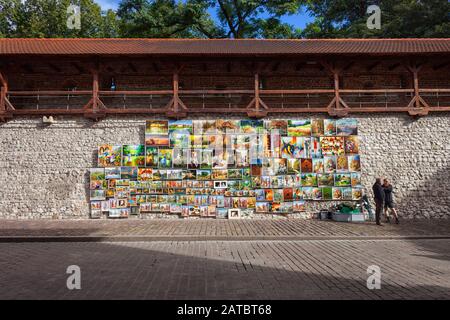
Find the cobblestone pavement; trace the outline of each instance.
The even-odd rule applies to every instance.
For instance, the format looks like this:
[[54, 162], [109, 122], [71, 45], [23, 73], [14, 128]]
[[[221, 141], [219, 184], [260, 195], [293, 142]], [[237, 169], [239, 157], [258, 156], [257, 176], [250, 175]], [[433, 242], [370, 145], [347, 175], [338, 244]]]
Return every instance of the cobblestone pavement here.
[[[450, 239], [417, 239], [413, 240], [351, 240], [257, 241], [169, 241], [123, 242], [0, 243], [0, 299], [224, 299], [417, 299], [450, 299]], [[70, 265], [78, 265], [81, 269], [81, 290], [67, 290], [66, 285], [66, 268]], [[366, 288], [367, 268], [370, 264], [381, 267], [381, 290], [370, 290]]]
[[230, 237], [236, 239], [244, 237], [261, 239], [268, 238], [288, 238], [335, 237], [380, 237], [425, 236], [450, 236], [450, 220], [402, 220], [400, 225], [390, 224], [384, 224], [381, 228], [372, 223], [339, 223], [330, 221], [295, 219], [284, 219], [212, 220], [205, 219], [189, 220], [150, 220], [145, 220], [0, 220], [0, 237], [17, 236], [114, 236], [147, 236], [159, 238], [179, 239], [179, 237], [195, 237], [216, 240], [225, 240]]

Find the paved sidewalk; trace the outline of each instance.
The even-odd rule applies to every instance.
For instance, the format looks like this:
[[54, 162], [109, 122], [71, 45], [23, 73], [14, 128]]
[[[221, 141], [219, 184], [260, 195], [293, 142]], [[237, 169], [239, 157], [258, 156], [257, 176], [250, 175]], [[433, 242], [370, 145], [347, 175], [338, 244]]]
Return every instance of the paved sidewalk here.
[[0, 220], [0, 241], [6, 241], [13, 238], [25, 240], [35, 238], [49, 238], [53, 240], [65, 238], [104, 240], [113, 240], [117, 238], [124, 241], [151, 240], [241, 240], [249, 239], [260, 240], [278, 239], [283, 240], [322, 239], [335, 239], [404, 238], [430, 237], [439, 238], [450, 238], [450, 220], [402, 220], [400, 225], [386, 224], [380, 227], [372, 223], [339, 223], [331, 221], [292, 219], [264, 220], [260, 219], [238, 220], [162, 220], [157, 220]]
[[[66, 243], [0, 243], [0, 299], [221, 299], [450, 299], [450, 240], [422, 240], [342, 240], [320, 241], [316, 240], [292, 241], [180, 241]], [[68, 290], [66, 286], [66, 268], [71, 265], [78, 265], [81, 271], [81, 290]], [[371, 290], [367, 288], [367, 267], [376, 264], [381, 270], [381, 290]]]

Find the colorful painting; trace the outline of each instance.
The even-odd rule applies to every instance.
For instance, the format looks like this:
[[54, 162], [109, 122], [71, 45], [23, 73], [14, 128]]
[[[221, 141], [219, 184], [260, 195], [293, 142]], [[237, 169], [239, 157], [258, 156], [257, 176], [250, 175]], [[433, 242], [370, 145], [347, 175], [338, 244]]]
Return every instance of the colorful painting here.
[[116, 167], [121, 166], [122, 162], [122, 146], [105, 145], [101, 145], [103, 146], [98, 147], [98, 166], [101, 167]]
[[123, 161], [122, 165], [125, 166], [134, 167], [132, 166], [139, 167], [144, 167], [146, 162], [145, 155], [145, 146], [143, 145], [124, 145], [122, 149], [122, 155]]
[[146, 123], [145, 135], [168, 135], [169, 133], [169, 122], [166, 120], [147, 120]]
[[317, 186], [317, 175], [314, 173], [302, 173], [301, 176], [301, 185], [306, 187], [310, 187]]
[[266, 124], [266, 128], [269, 133], [277, 133], [280, 135], [287, 135], [288, 120], [267, 120], [265, 124]]
[[322, 189], [322, 199], [325, 200], [333, 200], [333, 188], [331, 187], [325, 187], [323, 188]]
[[360, 155], [352, 155], [348, 157], [349, 171], [352, 172], [357, 172], [361, 171]]
[[336, 160], [336, 171], [339, 172], [347, 172], [348, 170], [348, 160], [347, 156], [343, 155], [339, 155], [341, 156], [337, 156]]
[[334, 175], [332, 174], [327, 173], [325, 174], [319, 174], [317, 175], [318, 185], [319, 187], [330, 186], [334, 186]]
[[288, 136], [293, 137], [300, 137], [302, 136], [307, 137], [311, 136], [311, 120], [307, 119], [308, 120], [288, 120]]
[[336, 170], [336, 157], [332, 156], [326, 156], [323, 158], [324, 164], [324, 172], [327, 173], [334, 173]]
[[343, 119], [338, 119], [336, 122], [336, 127], [337, 135], [340, 136], [344, 136], [357, 135], [358, 133], [358, 124], [356, 119], [346, 118], [341, 118]]
[[357, 136], [349, 136], [345, 137], [345, 153], [348, 154], [358, 154], [359, 152], [359, 140]]
[[221, 120], [148, 120], [145, 129], [145, 145], [103, 145], [98, 148], [98, 168], [90, 172], [89, 190], [91, 197], [91, 215], [98, 218], [105, 217], [116, 218], [155, 213], [174, 214], [184, 217], [228, 217], [228, 209], [239, 210], [239, 218], [251, 217], [253, 213], [285, 214], [310, 210], [308, 202], [313, 201], [358, 201], [362, 197], [361, 166], [357, 121], [353, 119], [255, 120]]
[[103, 168], [92, 168], [94, 169], [90, 169], [90, 179], [91, 181], [96, 180], [105, 180], [105, 169]]
[[312, 159], [308, 158], [304, 159], [301, 159], [301, 172], [304, 173], [312, 173], [313, 171], [313, 163]]
[[324, 135], [327, 136], [332, 136], [336, 135], [336, 121], [332, 119], [325, 119], [324, 122]]
[[112, 179], [120, 179], [121, 177], [120, 167], [109, 167], [105, 168], [105, 178], [109, 180]]
[[[193, 134], [193, 124], [192, 120], [170, 120], [168, 124], [168, 133], [173, 133], [189, 135]], [[160, 131], [164, 131], [165, 129], [165, 124], [163, 125], [160, 124]], [[159, 134], [163, 135], [167, 133], [156, 133], [152, 132], [149, 134]]]
[[322, 119], [312, 119], [311, 122], [311, 135], [319, 137], [324, 135], [324, 120]]
[[351, 186], [351, 177], [350, 173], [336, 173], [334, 176], [335, 186], [343, 187], [346, 186]]
[[324, 156], [337, 155], [342, 155], [345, 153], [344, 142], [344, 137], [338, 137], [334, 136], [332, 137], [322, 137], [321, 136], [320, 141], [322, 152]]
[[324, 171], [324, 159], [322, 158], [314, 158], [312, 159], [313, 165], [313, 170], [311, 170], [315, 173], [323, 173]]

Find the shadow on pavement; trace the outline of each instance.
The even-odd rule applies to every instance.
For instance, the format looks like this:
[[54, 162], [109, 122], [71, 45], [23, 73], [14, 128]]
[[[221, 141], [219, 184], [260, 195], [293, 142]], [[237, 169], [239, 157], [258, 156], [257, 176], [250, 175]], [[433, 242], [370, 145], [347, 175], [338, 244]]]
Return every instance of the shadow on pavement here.
[[[374, 258], [355, 242], [348, 245], [361, 252], [351, 261], [334, 265], [328, 262], [337, 257], [326, 246], [319, 250], [322, 255], [321, 261], [309, 255], [314, 248], [299, 244], [273, 243], [267, 248], [260, 244], [220, 242], [216, 243], [200, 242], [158, 242], [142, 243], [33, 243], [1, 244], [0, 265], [1, 299], [221, 299], [427, 299], [450, 298], [448, 282], [438, 283], [436, 274], [431, 275], [420, 270], [404, 270], [410, 266], [392, 261], [380, 262], [380, 267], [384, 270], [381, 290], [368, 290], [366, 286], [366, 265]], [[81, 290], [70, 291], [66, 287], [66, 268], [70, 265], [78, 265], [81, 269]], [[290, 255], [290, 247], [298, 246]], [[291, 260], [296, 254], [304, 257]], [[419, 272], [416, 282], [415, 272]], [[399, 274], [392, 274], [396, 269]]]

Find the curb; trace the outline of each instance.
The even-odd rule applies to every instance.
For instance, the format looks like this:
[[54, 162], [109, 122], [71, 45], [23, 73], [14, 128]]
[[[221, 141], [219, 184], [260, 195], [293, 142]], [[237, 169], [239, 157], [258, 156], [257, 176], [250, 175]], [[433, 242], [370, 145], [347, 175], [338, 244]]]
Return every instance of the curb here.
[[414, 235], [410, 236], [227, 236], [139, 236], [0, 236], [0, 243], [20, 243], [45, 242], [49, 243], [54, 242], [153, 242], [162, 241], [166, 242], [179, 241], [268, 241], [357, 241], [372, 240], [382, 241], [405, 240], [450, 240], [450, 235], [439, 235], [431, 236]]

